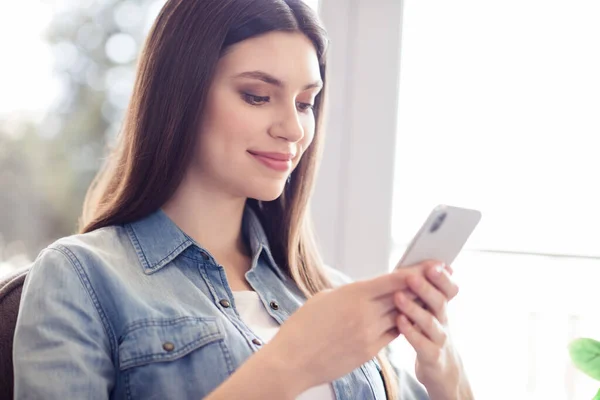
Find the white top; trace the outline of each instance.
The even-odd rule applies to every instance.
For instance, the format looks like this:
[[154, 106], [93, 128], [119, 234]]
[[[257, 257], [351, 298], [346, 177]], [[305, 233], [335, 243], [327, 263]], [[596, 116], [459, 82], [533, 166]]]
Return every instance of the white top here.
[[[252, 331], [265, 343], [271, 340], [278, 331], [280, 326], [278, 322], [268, 314], [256, 291], [233, 291], [236, 308], [241, 318]], [[296, 400], [335, 400], [335, 396], [331, 384], [324, 384], [310, 388], [298, 396]]]

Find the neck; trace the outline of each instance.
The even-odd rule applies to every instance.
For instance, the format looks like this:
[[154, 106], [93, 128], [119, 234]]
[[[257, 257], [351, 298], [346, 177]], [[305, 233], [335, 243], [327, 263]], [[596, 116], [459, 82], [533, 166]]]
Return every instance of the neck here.
[[174, 195], [162, 208], [169, 218], [181, 229], [201, 246], [210, 252], [221, 263], [235, 255], [248, 255], [242, 234], [242, 221], [246, 199], [228, 195], [222, 192], [206, 190], [199, 185], [194, 183], [193, 179], [186, 176]]

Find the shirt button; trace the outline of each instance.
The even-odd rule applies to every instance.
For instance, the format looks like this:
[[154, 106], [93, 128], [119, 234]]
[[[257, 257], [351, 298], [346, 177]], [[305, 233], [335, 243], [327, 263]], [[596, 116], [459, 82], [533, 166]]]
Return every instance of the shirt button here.
[[258, 346], [262, 345], [262, 343], [259, 339], [255, 338], [252, 340], [252, 344], [253, 343]]
[[221, 299], [219, 303], [225, 308], [229, 308], [231, 306], [230, 302], [226, 299]]
[[168, 352], [172, 352], [175, 348], [175, 345], [173, 343], [169, 342], [165, 342], [162, 347], [163, 347], [164, 350]]
[[278, 310], [279, 308], [279, 306], [277, 302], [275, 301], [271, 301], [270, 303], [270, 307], [274, 310]]

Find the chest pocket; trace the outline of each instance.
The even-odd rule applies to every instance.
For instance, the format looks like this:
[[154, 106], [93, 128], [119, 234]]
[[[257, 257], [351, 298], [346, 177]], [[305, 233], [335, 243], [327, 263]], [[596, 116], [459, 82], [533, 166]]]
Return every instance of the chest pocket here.
[[125, 384], [128, 399], [149, 398], [198, 398], [209, 393], [233, 372], [233, 366], [225, 343], [223, 330], [216, 318], [212, 317], [197, 318], [193, 317], [182, 317], [173, 319], [151, 319], [139, 321], [131, 325], [122, 336], [119, 345], [119, 368]]

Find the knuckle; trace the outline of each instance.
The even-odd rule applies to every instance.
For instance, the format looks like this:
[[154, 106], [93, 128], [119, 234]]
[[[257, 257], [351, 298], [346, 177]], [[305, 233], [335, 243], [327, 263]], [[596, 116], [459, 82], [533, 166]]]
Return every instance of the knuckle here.
[[438, 300], [433, 308], [433, 312], [434, 311], [436, 315], [442, 315], [444, 314], [446, 309], [445, 304], [446, 304], [445, 301], [441, 300]]
[[360, 321], [360, 318], [344, 318], [343, 320], [344, 326], [347, 332], [351, 332], [354, 336], [358, 333], [362, 333], [362, 325]]
[[349, 315], [353, 315], [354, 317], [349, 319], [353, 320], [352, 324], [356, 330], [358, 330], [361, 332], [365, 332], [368, 327], [369, 329], [369, 311], [365, 305], [359, 305], [357, 310], [356, 307], [353, 312]]
[[458, 295], [460, 291], [460, 289], [458, 285], [453, 285], [452, 290], [452, 297], [454, 297]]
[[361, 281], [355, 282], [346, 286], [350, 290], [357, 292], [359, 295], [363, 295], [372, 291], [372, 287], [373, 283], [369, 281], [364, 280], [366, 281]]
[[440, 334], [440, 338], [441, 346], [443, 347], [447, 344], [448, 340], [448, 335], [446, 331], [447, 330], [442, 329]]
[[417, 308], [419, 306], [413, 301], [407, 301], [403, 307], [403, 310], [408, 314], [412, 315]]
[[436, 325], [435, 320], [433, 316], [430, 316], [426, 321], [425, 323], [426, 327], [425, 327], [427, 331], [431, 332], [432, 331], [435, 329], [436, 329]]
[[421, 277], [418, 275], [420, 274], [412, 273], [406, 277], [406, 280], [407, 286], [413, 290], [420, 290], [422, 286]]
[[435, 351], [434, 349], [432, 360], [437, 364], [440, 364], [443, 360], [443, 352], [441, 347], [436, 347]]
[[440, 312], [443, 314], [441, 315], [446, 315], [448, 307], [448, 301], [444, 299], [441, 301]]
[[439, 265], [440, 263], [439, 261], [431, 259], [430, 259], [422, 262], [421, 265], [426, 269], [434, 268], [434, 267]]
[[448, 304], [444, 301], [442, 301], [435, 309], [434, 311], [436, 315], [440, 321], [441, 323], [441, 319], [445, 319], [445, 317], [447, 313], [447, 309], [446, 304]]

